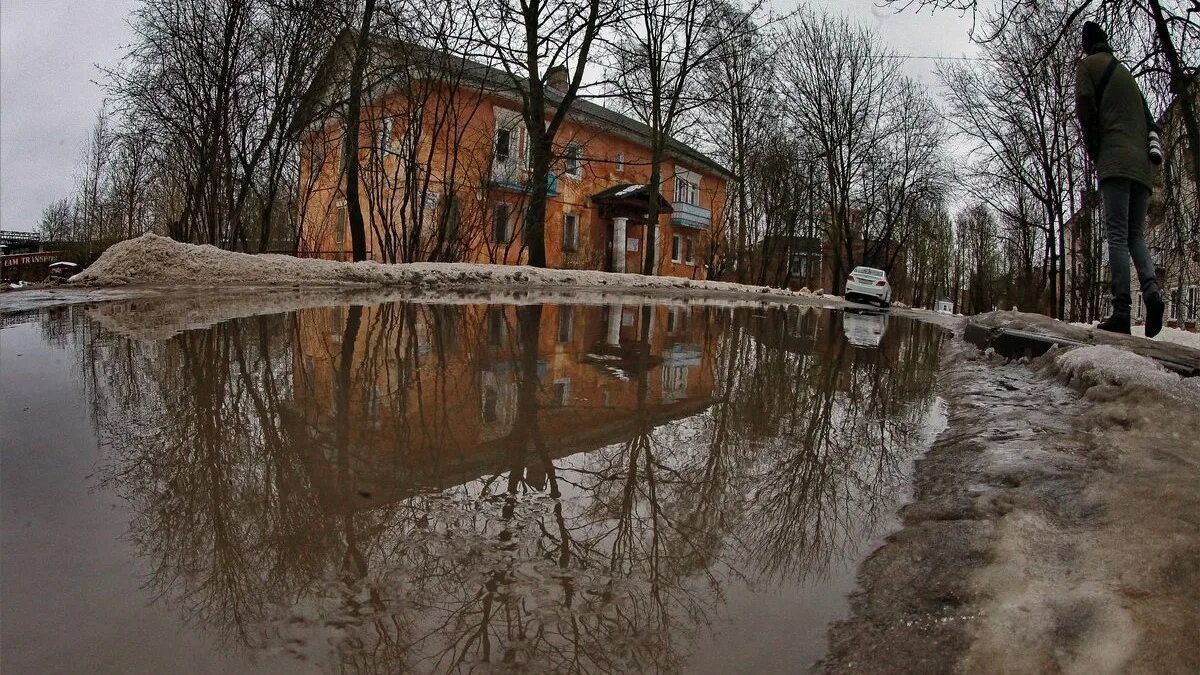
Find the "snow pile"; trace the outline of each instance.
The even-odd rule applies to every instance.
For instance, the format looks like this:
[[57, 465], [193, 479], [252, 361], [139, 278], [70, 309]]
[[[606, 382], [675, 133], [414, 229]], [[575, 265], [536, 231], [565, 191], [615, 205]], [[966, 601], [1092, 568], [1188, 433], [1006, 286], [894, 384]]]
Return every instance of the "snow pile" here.
[[811, 292], [711, 281], [699, 281], [676, 277], [658, 277], [586, 270], [546, 269], [523, 266], [464, 263], [422, 263], [388, 264], [369, 261], [355, 263], [300, 258], [275, 254], [253, 255], [222, 250], [212, 246], [185, 244], [152, 233], [113, 245], [91, 267], [70, 278], [73, 285], [116, 286], [133, 284], [211, 286], [303, 285], [310, 286], [376, 285], [422, 287], [488, 286], [545, 287], [559, 286], [646, 289], [685, 289], [714, 292], [768, 294], [773, 296], [812, 297]]
[[[1159, 334], [1153, 340], [1173, 343], [1200, 350], [1200, 334], [1184, 330], [1164, 326]], [[1145, 326], [1131, 326], [1132, 335], [1138, 337], [1145, 337]], [[1098, 322], [1088, 323], [1074, 322], [1070, 325], [1083, 327], [1094, 328]]]
[[1184, 378], [1165, 369], [1154, 360], [1111, 345], [1095, 345], [1075, 348], [1054, 356], [1054, 367], [1060, 374], [1074, 385], [1086, 388], [1099, 385], [1111, 386], [1127, 390], [1134, 389], [1146, 389], [1196, 404], [1200, 404], [1200, 378]]

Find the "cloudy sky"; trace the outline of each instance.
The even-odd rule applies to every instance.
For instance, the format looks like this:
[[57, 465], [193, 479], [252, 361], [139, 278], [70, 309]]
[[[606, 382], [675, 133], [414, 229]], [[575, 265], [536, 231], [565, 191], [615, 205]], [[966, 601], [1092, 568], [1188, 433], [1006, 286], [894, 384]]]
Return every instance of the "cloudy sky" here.
[[[104, 97], [99, 67], [113, 66], [133, 36], [125, 19], [138, 0], [0, 0], [0, 230], [34, 230], [45, 206], [71, 192], [84, 142]], [[776, 0], [775, 5], [783, 10], [799, 3], [841, 11], [870, 25], [900, 53], [921, 56], [964, 55], [973, 51], [967, 35], [971, 21], [952, 13], [897, 14], [875, 7], [875, 0]], [[934, 60], [916, 59], [906, 61], [906, 69], [932, 86]]]

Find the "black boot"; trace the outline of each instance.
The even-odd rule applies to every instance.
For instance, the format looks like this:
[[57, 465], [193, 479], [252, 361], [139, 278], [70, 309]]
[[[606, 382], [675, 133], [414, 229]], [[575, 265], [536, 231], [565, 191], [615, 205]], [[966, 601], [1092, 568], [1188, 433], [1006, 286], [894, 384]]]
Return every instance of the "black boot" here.
[[1151, 338], [1155, 336], [1161, 331], [1165, 305], [1158, 291], [1155, 291], [1144, 298], [1147, 311], [1147, 317], [1145, 325], [1145, 333], [1146, 337]]
[[1130, 317], [1127, 315], [1114, 314], [1097, 325], [1097, 329], [1110, 332], [1125, 334], [1127, 335], [1131, 333], [1130, 324]]

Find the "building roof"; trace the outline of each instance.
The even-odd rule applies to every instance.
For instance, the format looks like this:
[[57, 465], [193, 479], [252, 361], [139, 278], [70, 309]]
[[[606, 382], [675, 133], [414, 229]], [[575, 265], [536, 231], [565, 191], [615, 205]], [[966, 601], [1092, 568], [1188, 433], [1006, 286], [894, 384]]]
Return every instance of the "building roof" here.
[[[379, 52], [390, 52], [391, 58], [428, 72], [433, 76], [450, 77], [456, 82], [469, 81], [482, 85], [483, 91], [503, 96], [516, 97], [513, 77], [501, 69], [481, 64], [450, 52], [432, 49], [401, 40], [385, 38], [375, 40], [373, 47]], [[342, 58], [348, 57], [353, 46], [353, 31], [343, 30], [331, 48], [300, 108], [294, 127], [308, 127], [320, 113], [319, 102], [327, 97]], [[616, 133], [643, 144], [649, 144], [652, 131], [647, 124], [578, 96], [573, 102], [570, 115], [576, 121]], [[726, 178], [733, 176], [725, 167], [698, 150], [674, 138], [667, 138], [666, 156], [696, 167], [703, 167]], [[563, 93], [547, 86], [545, 90], [548, 105], [552, 107], [562, 102]]]

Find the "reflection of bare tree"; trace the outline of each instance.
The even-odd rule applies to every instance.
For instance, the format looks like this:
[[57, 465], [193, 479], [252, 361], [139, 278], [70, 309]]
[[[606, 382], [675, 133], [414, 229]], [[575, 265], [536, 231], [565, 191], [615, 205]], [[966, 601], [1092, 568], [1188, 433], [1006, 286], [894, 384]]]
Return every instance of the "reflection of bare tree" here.
[[[78, 327], [75, 340], [101, 432], [111, 449], [101, 477], [130, 502], [134, 515], [129, 534], [150, 568], [147, 587], [191, 620], [244, 645], [288, 650], [332, 643], [329, 666], [352, 671], [440, 671], [472, 668], [480, 663], [524, 665], [537, 670], [612, 671], [683, 668], [688, 643], [707, 624], [727, 578], [786, 584], [821, 572], [831, 559], [847, 554], [888, 508], [926, 416], [940, 336], [917, 323], [892, 326], [878, 352], [849, 349], [840, 338], [837, 315], [729, 312], [641, 307], [622, 335], [623, 311], [576, 307], [572, 319], [554, 307], [444, 307], [395, 303], [310, 310], [233, 321], [150, 343], [115, 338]], [[675, 379], [665, 377], [665, 360], [673, 348], [688, 364]], [[596, 342], [612, 345], [603, 359], [590, 352]]]

